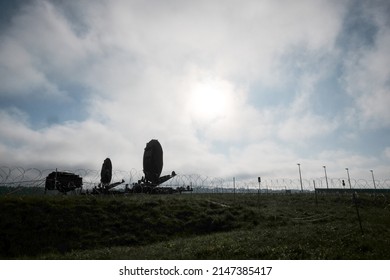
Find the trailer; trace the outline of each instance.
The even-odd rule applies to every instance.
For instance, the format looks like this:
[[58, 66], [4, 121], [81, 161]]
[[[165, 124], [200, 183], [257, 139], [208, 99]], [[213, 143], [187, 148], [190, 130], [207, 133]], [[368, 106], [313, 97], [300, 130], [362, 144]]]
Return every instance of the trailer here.
[[82, 178], [79, 176], [73, 173], [67, 172], [60, 172], [56, 171], [52, 172], [46, 177], [45, 184], [45, 194], [47, 190], [56, 190], [60, 192], [65, 194], [70, 191], [73, 191], [79, 188], [81, 189], [82, 187]]

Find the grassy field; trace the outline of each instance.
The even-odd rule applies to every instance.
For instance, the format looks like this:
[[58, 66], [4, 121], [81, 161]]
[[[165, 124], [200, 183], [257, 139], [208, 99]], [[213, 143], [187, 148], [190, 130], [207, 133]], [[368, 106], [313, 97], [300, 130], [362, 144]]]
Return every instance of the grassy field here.
[[355, 205], [350, 195], [319, 195], [317, 201], [314, 194], [271, 195], [241, 194], [195, 194], [107, 196], [49, 196], [31, 195], [0, 195], [0, 259], [7, 259], [350, 259], [390, 259], [390, 205], [387, 197], [382, 195], [377, 197], [360, 195], [358, 199], [358, 206], [363, 233], [360, 227]]

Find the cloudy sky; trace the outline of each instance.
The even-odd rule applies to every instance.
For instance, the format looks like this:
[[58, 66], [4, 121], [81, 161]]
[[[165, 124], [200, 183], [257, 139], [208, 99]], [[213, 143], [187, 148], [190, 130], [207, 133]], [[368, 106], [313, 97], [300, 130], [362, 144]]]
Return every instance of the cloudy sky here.
[[143, 148], [150, 139], [158, 139], [164, 148], [164, 173], [197, 174], [218, 177], [235, 177], [295, 178], [298, 173], [297, 163], [301, 164], [303, 178], [324, 177], [322, 165], [326, 165], [329, 177], [345, 176], [345, 167], [349, 168], [352, 177], [371, 178], [370, 168], [379, 179], [390, 178], [390, 1], [320, 1], [276, 1], [272, 0], [234, 1], [184, 1], [180, 0], [150, 1], [101, 0], [97, 1], [2, 0], [0, 6], [0, 165], [68, 169], [84, 168], [99, 169], [104, 159], [109, 156], [117, 170], [142, 169]]

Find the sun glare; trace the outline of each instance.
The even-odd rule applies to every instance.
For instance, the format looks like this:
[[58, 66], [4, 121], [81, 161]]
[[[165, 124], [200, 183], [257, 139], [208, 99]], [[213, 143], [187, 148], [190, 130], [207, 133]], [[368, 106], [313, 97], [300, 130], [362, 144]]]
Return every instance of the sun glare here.
[[193, 86], [190, 96], [189, 104], [191, 115], [198, 120], [207, 121], [211, 121], [222, 117], [228, 113], [229, 101], [230, 92], [228, 87], [225, 83], [216, 81], [208, 81], [199, 83]]

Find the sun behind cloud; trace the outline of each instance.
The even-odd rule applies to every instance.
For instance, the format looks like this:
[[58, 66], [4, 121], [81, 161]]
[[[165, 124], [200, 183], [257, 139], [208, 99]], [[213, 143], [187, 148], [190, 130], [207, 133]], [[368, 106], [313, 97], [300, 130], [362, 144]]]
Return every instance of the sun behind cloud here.
[[211, 122], [227, 116], [233, 104], [232, 93], [231, 94], [232, 89], [230, 84], [226, 81], [218, 79], [213, 79], [210, 78], [195, 82], [191, 86], [188, 101], [188, 110], [192, 118], [197, 122]]

